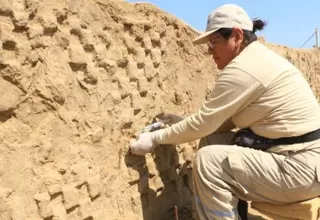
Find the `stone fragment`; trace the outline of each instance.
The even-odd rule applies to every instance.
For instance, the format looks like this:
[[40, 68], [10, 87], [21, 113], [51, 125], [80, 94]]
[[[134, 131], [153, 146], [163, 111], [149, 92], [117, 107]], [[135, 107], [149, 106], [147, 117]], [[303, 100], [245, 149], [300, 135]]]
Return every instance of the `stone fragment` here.
[[78, 205], [79, 197], [78, 193], [76, 189], [73, 184], [69, 184], [62, 187], [63, 198], [64, 200], [64, 205], [66, 209], [67, 210], [68, 210]]
[[83, 199], [78, 203], [80, 204], [79, 211], [82, 220], [89, 219], [91, 216], [92, 218], [92, 213], [91, 200], [88, 198], [84, 199]]
[[87, 182], [88, 184], [88, 186], [89, 194], [91, 198], [94, 198], [100, 195], [102, 187], [100, 176], [101, 175], [95, 175], [97, 176], [90, 177]]
[[150, 50], [151, 50], [152, 46], [151, 40], [150, 37], [151, 36], [145, 35], [143, 39], [144, 48]]
[[136, 50], [135, 61], [137, 62], [138, 66], [144, 66], [145, 58], [145, 52], [143, 48], [137, 48]]
[[155, 67], [159, 66], [161, 62], [162, 58], [161, 54], [161, 50], [157, 48], [153, 49], [151, 51], [151, 58]]
[[164, 186], [164, 185], [160, 177], [159, 176], [155, 176], [149, 180], [149, 188], [155, 191], [155, 192], [162, 189]]
[[131, 60], [130, 59], [127, 65], [126, 70], [127, 75], [130, 80], [136, 80], [137, 78], [137, 65], [135, 61]]
[[41, 24], [37, 23], [33, 23], [35, 24], [30, 25], [27, 33], [29, 38], [32, 39], [43, 35], [44, 31], [44, 30]]
[[63, 190], [62, 189], [61, 185], [57, 184], [52, 184], [54, 185], [49, 185], [47, 188], [48, 191], [51, 196], [55, 194], [59, 193]]
[[70, 45], [69, 49], [69, 53], [70, 61], [72, 64], [85, 64], [87, 63], [86, 58], [86, 54], [82, 46], [81, 45], [77, 45], [73, 44], [74, 45]]
[[146, 77], [139, 77], [138, 80], [138, 89], [140, 93], [140, 94], [145, 93], [147, 93], [148, 89], [148, 82]]
[[39, 193], [34, 196], [34, 198], [37, 202], [41, 202], [50, 201], [50, 195], [48, 193], [44, 192], [45, 193]]
[[160, 34], [158, 32], [154, 31], [153, 30], [150, 34], [151, 41], [155, 42], [159, 42], [160, 40]]
[[42, 193], [39, 193], [34, 196], [34, 198], [36, 201], [38, 205], [39, 211], [40, 216], [43, 218], [47, 218], [52, 216], [53, 214], [51, 207], [49, 206], [50, 202], [50, 195], [46, 192]]
[[149, 157], [148, 159], [147, 157], [146, 163], [148, 170], [149, 174], [153, 176], [155, 176], [159, 174], [158, 170], [157, 169], [156, 165], [153, 160], [153, 158]]

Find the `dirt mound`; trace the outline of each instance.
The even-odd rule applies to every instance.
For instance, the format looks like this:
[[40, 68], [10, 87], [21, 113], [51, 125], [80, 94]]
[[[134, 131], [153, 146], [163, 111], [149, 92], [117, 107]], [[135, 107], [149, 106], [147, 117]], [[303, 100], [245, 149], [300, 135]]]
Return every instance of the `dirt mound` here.
[[[22, 1], [0, 0], [0, 187], [0, 219], [29, 220], [127, 219], [169, 219], [175, 204], [181, 212], [190, 207], [191, 187], [190, 171], [196, 143], [161, 148], [152, 156], [141, 157], [128, 154], [128, 144], [131, 138], [163, 111], [183, 114], [187, 114], [197, 109], [213, 86], [217, 71], [210, 57], [205, 55], [206, 47], [193, 47], [191, 41], [198, 34], [192, 28], [170, 15], [149, 4], [131, 4], [124, 1], [100, 0], [26, 0]], [[319, 51], [299, 51], [277, 46], [272, 46], [304, 70], [314, 89], [320, 95]]]

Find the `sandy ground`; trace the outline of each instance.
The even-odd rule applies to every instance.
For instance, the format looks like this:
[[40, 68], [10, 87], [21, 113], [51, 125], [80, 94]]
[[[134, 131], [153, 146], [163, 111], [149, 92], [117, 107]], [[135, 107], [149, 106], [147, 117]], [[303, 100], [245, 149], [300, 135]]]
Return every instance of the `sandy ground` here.
[[[196, 143], [188, 143], [177, 146], [166, 146], [145, 157], [135, 156], [128, 152], [128, 142], [139, 133], [144, 126], [152, 122], [157, 114], [164, 112], [188, 114], [196, 110], [214, 85], [218, 72], [211, 59], [205, 53], [206, 48], [202, 46], [194, 47], [191, 41], [198, 33], [183, 22], [149, 4], [131, 4], [124, 1], [98, 0], [0, 0], [0, 178], [0, 220], [7, 220], [71, 220], [108, 219], [112, 220], [131, 219], [162, 219], [176, 205], [180, 207], [190, 207], [192, 158], [196, 148]], [[314, 91], [320, 95], [319, 50], [299, 50], [268, 44], [303, 70]]]

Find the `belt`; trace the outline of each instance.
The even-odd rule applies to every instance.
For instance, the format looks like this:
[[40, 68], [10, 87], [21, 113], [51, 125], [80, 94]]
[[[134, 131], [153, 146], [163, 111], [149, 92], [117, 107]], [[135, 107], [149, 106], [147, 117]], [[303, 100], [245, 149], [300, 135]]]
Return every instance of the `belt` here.
[[291, 137], [287, 137], [275, 139], [271, 139], [257, 135], [250, 129], [249, 128], [245, 128], [238, 131], [232, 139], [231, 141], [233, 145], [234, 144], [239, 146], [252, 148], [262, 150], [266, 150], [271, 147], [273, 146], [280, 145], [288, 145], [301, 143], [314, 141], [320, 139], [320, 129], [310, 132], [300, 136]]
[[287, 145], [301, 143], [309, 142], [314, 141], [318, 139], [320, 139], [320, 129], [317, 129], [317, 130], [310, 132], [300, 136], [290, 137], [281, 138], [277, 139], [268, 139], [270, 140], [270, 144], [275, 145]]

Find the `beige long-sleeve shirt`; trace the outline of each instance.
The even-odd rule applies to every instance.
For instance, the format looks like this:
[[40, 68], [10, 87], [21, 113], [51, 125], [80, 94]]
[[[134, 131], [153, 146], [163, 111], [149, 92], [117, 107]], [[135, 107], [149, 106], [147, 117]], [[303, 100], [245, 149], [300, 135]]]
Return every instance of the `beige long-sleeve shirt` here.
[[162, 130], [155, 131], [154, 136], [157, 143], [162, 144], [178, 144], [195, 140], [201, 138], [214, 132], [226, 121], [230, 118], [237, 127], [242, 128], [250, 127], [256, 134], [270, 138], [275, 138], [297, 136], [320, 128], [320, 109], [319, 104], [308, 83], [302, 74], [297, 68], [284, 58], [257, 41], [252, 43], [247, 47], [223, 69], [208, 100], [204, 102], [200, 109], [195, 113], [180, 122]]

